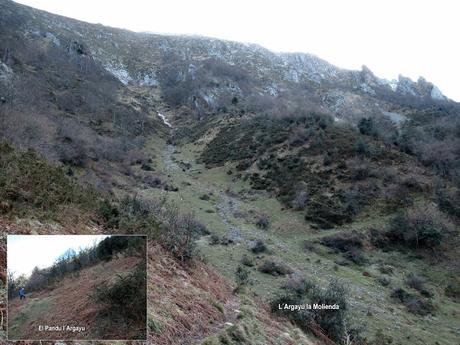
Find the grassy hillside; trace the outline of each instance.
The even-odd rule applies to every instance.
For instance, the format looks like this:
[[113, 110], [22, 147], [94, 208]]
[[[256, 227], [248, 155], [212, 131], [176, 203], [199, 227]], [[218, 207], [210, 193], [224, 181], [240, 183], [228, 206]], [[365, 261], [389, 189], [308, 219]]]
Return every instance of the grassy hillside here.
[[[205, 260], [230, 279], [234, 279], [238, 266], [246, 265], [249, 271], [249, 289], [266, 301], [270, 301], [284, 291], [281, 287], [291, 279], [289, 275], [264, 273], [262, 269], [266, 262], [274, 261], [286, 265], [292, 273], [324, 287], [334, 278], [338, 278], [347, 285], [349, 309], [349, 327], [357, 327], [368, 344], [376, 344], [381, 335], [397, 344], [425, 344], [425, 339], [436, 333], [438, 343], [449, 344], [459, 339], [455, 329], [457, 299], [449, 291], [456, 289], [456, 270], [458, 237], [456, 232], [444, 234], [449, 238], [432, 252], [423, 248], [416, 249], [392, 244], [382, 247], [372, 237], [373, 232], [385, 233], [397, 212], [395, 207], [383, 207], [386, 200], [372, 199], [347, 224], [335, 225], [331, 230], [319, 230], [315, 224], [305, 219], [305, 211], [299, 211], [281, 202], [273, 192], [252, 188], [252, 181], [238, 176], [238, 163], [227, 162], [221, 167], [205, 168], [205, 164], [195, 162], [202, 152], [206, 152], [206, 138], [201, 143], [164, 147], [163, 157], [157, 144], [153, 145], [158, 159], [159, 170], [179, 187], [179, 191], [168, 193], [172, 199], [195, 210], [197, 217], [212, 233], [199, 241], [199, 247]], [[395, 174], [398, 180], [418, 172], [428, 180], [432, 174], [421, 167], [416, 169], [409, 159], [394, 160], [395, 167], [402, 171]], [[415, 205], [423, 204], [435, 197], [430, 191], [422, 188], [409, 191]], [[413, 274], [423, 281], [423, 287], [418, 290], [409, 283]], [[408, 293], [409, 299], [400, 300], [397, 294], [399, 287]], [[257, 226], [262, 215], [268, 219], [268, 227]], [[266, 248], [259, 251], [254, 249], [257, 240], [261, 240]], [[156, 194], [156, 190], [142, 190], [143, 195]], [[221, 145], [222, 151], [234, 143], [227, 139], [227, 145]], [[393, 157], [405, 157], [394, 150]], [[456, 224], [454, 219], [448, 218], [451, 225]], [[238, 150], [230, 150], [231, 154], [239, 154]], [[373, 200], [377, 200], [382, 207], [373, 207], [377, 203]], [[331, 176], [335, 177], [335, 172], [330, 171]]]
[[149, 340], [152, 344], [200, 344], [207, 345], [230, 344], [255, 344], [259, 345], [272, 344], [302, 344], [307, 345], [314, 344], [314, 337], [308, 336], [292, 325], [271, 315], [266, 302], [255, 298], [251, 293], [233, 294], [234, 285], [229, 279], [225, 279], [213, 269], [201, 262], [196, 262], [192, 266], [184, 265], [177, 265], [173, 258], [160, 247], [152, 245], [149, 249], [149, 281], [149, 312], [148, 316]]
[[[298, 329], [270, 315], [266, 302], [254, 300], [253, 296], [236, 296], [232, 294], [233, 284], [199, 261], [188, 263], [180, 262], [171, 250], [154, 243], [162, 243], [157, 230], [159, 220], [146, 216], [145, 209], [132, 198], [121, 202], [102, 202], [103, 197], [90, 187], [83, 187], [70, 177], [60, 168], [46, 163], [41, 156], [31, 151], [16, 150], [6, 145], [2, 145], [2, 197], [3, 213], [0, 218], [0, 228], [3, 234], [46, 234], [128, 232], [149, 233], [152, 245], [149, 250], [148, 277], [149, 295], [148, 326], [149, 342], [163, 344], [176, 344], [179, 339], [186, 339], [187, 343], [203, 342], [210, 344], [235, 341], [235, 336], [262, 344], [270, 343], [281, 330], [289, 343], [310, 344], [312, 340]], [[14, 300], [11, 305], [10, 334], [19, 337], [40, 337], [40, 332], [30, 332], [30, 328], [41, 323], [50, 323], [64, 320], [85, 323], [90, 331], [95, 322], [102, 322], [99, 315], [102, 308], [94, 308], [94, 302], [88, 296], [94, 285], [108, 281], [110, 271], [133, 267], [135, 263], [129, 257], [85, 269], [77, 276], [68, 276], [59, 286], [28, 294], [27, 304]], [[108, 335], [119, 336], [108, 325], [103, 331]], [[93, 338], [94, 334], [89, 331], [84, 338]], [[8, 190], [19, 196], [13, 198]], [[3, 260], [3, 271], [7, 263]], [[2, 325], [6, 331], [6, 322]]]
[[66, 208], [78, 209], [83, 214], [91, 214], [97, 206], [99, 195], [94, 189], [88, 186], [84, 187], [78, 184], [75, 180], [66, 175], [65, 170], [48, 163], [44, 158], [32, 150], [25, 151], [16, 149], [5, 143], [0, 143], [0, 182], [1, 214], [11, 217], [34, 214], [39, 217], [52, 218], [58, 213], [65, 213]]
[[[128, 339], [134, 337], [139, 337], [140, 330], [145, 329], [145, 322], [128, 328], [124, 327], [123, 320], [116, 320], [120, 323], [109, 322], [109, 318], [105, 314], [105, 305], [94, 302], [91, 297], [96, 287], [105, 284], [114, 284], [117, 280], [117, 274], [125, 276], [133, 272], [142, 259], [134, 257], [122, 257], [81, 270], [78, 274], [66, 277], [60, 282], [42, 291], [33, 292], [27, 295], [25, 301], [17, 298], [10, 302], [8, 311], [10, 316], [8, 330], [8, 335], [10, 339], [82, 339]], [[85, 327], [85, 331], [74, 333], [66, 331], [46, 332], [39, 331], [38, 325], [47, 325], [51, 326], [66, 325], [81, 327]]]

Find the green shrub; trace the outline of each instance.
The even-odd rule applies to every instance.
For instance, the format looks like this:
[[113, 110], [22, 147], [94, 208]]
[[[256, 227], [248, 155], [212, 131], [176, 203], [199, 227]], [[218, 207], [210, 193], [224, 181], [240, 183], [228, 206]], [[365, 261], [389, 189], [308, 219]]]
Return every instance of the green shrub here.
[[445, 292], [446, 296], [448, 296], [460, 301], [460, 278], [457, 276], [455, 276], [450, 279], [449, 280], [446, 287], [445, 288]]
[[220, 236], [216, 234], [211, 234], [209, 242], [210, 245], [217, 245], [221, 243]]
[[154, 320], [149, 318], [148, 321], [148, 327], [150, 331], [157, 334], [161, 334], [163, 331], [164, 326], [160, 323]]
[[332, 164], [334, 160], [333, 159], [332, 155], [327, 152], [323, 155], [323, 164], [324, 166], [328, 166]]
[[251, 251], [256, 254], [261, 253], [267, 251], [267, 247], [262, 239], [257, 239], [255, 242], [254, 241], [250, 247]]
[[241, 264], [248, 267], [252, 267], [254, 266], [254, 262], [253, 261], [248, 255], [244, 254], [241, 259]]
[[256, 223], [257, 227], [261, 228], [262, 229], [268, 229], [270, 222], [268, 216], [264, 214], [260, 214], [262, 215], [259, 215], [257, 220]]
[[322, 228], [332, 228], [337, 225], [341, 225], [352, 221], [352, 217], [347, 211], [345, 206], [336, 198], [327, 197], [323, 196], [319, 196], [318, 198], [312, 200], [308, 205], [307, 212], [304, 218], [308, 221], [311, 221], [317, 224]]
[[417, 297], [413, 297], [408, 300], [405, 304], [409, 312], [419, 315], [424, 316], [430, 314], [434, 314], [435, 307], [434, 306], [430, 301], [422, 299]]
[[354, 248], [363, 248], [363, 241], [362, 237], [359, 233], [353, 232], [348, 234], [342, 234], [326, 236], [321, 239], [321, 244], [322, 244], [330, 248], [332, 248], [342, 252], [346, 252]]
[[0, 143], [0, 200], [8, 203], [8, 207], [2, 207], [2, 213], [25, 214], [30, 211], [46, 216], [55, 216], [58, 210], [67, 206], [72, 206], [78, 209], [93, 212], [97, 207], [99, 195], [92, 187], [80, 185], [67, 176], [61, 168], [51, 165], [42, 157], [32, 150], [24, 151], [14, 149], [6, 143]]
[[372, 149], [369, 144], [365, 141], [363, 139], [359, 138], [356, 144], [356, 153], [357, 151], [358, 155], [365, 156], [370, 156], [372, 153]]
[[379, 266], [379, 271], [383, 274], [392, 275], [393, 273], [393, 267], [389, 265], [387, 265], [383, 264]]
[[119, 211], [118, 207], [107, 199], [105, 199], [100, 202], [98, 212], [102, 217], [104, 221], [106, 226], [109, 228], [114, 228], [118, 227], [119, 223]]
[[414, 295], [409, 293], [401, 288], [395, 288], [391, 294], [391, 297], [397, 300], [406, 306], [408, 311], [414, 314], [422, 315], [433, 314], [435, 308], [433, 304], [429, 301], [420, 298]]
[[410, 294], [405, 290], [402, 288], [397, 288], [392, 291], [391, 296], [393, 298], [399, 300], [399, 301], [404, 303], [405, 302], [410, 298], [411, 298], [411, 294]]
[[349, 260], [358, 265], [362, 265], [367, 264], [368, 260], [362, 249], [358, 248], [354, 247], [356, 248], [352, 248], [344, 254], [345, 258], [349, 259]]
[[285, 264], [281, 262], [277, 262], [272, 260], [266, 260], [259, 268], [260, 271], [264, 273], [270, 274], [274, 276], [277, 276], [284, 275], [292, 273], [292, 270]]
[[416, 290], [421, 291], [425, 289], [425, 286], [426, 282], [424, 278], [414, 274], [415, 273], [411, 273], [409, 274], [408, 274], [405, 280], [405, 282], [407, 286]]
[[460, 219], [460, 189], [454, 189], [450, 190], [446, 187], [437, 185], [436, 192], [437, 200], [440, 210], [449, 214], [456, 218]]
[[137, 196], [131, 196], [127, 195], [119, 202], [118, 209], [118, 215], [113, 220], [117, 227], [130, 233], [141, 234], [153, 234], [157, 231], [159, 224], [153, 212], [153, 205], [148, 201]]
[[210, 200], [210, 198], [209, 194], [204, 194], [199, 197], [200, 199], [201, 200], [206, 201]]
[[91, 296], [96, 303], [100, 303], [105, 306], [104, 313], [99, 317], [108, 318], [109, 322], [114, 326], [121, 323], [125, 327], [127, 331], [132, 327], [141, 325], [145, 326], [146, 320], [146, 270], [145, 263], [139, 265], [133, 272], [127, 275], [118, 275], [118, 279], [113, 283], [104, 283], [96, 287]]
[[150, 165], [152, 164], [147, 163], [144, 163], [141, 165], [141, 169], [145, 171], [154, 171], [154, 168]]
[[188, 261], [192, 259], [195, 253], [196, 247], [196, 240], [202, 235], [206, 234], [206, 230], [205, 226], [196, 220], [193, 215], [189, 213], [185, 214], [181, 214], [174, 212], [174, 214], [169, 217], [164, 225], [165, 227], [163, 231], [161, 240], [164, 246], [177, 258], [182, 261]]
[[282, 284], [282, 288], [287, 292], [294, 295], [298, 297], [296, 298], [301, 298], [309, 293], [312, 289], [316, 287], [316, 284], [310, 280], [307, 279], [298, 274], [293, 274]]
[[336, 310], [319, 310], [314, 313], [314, 319], [321, 328], [324, 329], [329, 336], [336, 341], [340, 341], [345, 333], [345, 319], [348, 305], [347, 302], [347, 293], [345, 287], [337, 280], [332, 280], [325, 290], [317, 288], [312, 290], [310, 294], [310, 300], [314, 303], [330, 305], [337, 304], [339, 305], [340, 309]]
[[[272, 312], [286, 316], [294, 322], [301, 328], [308, 331], [317, 325], [326, 332], [326, 335], [341, 345], [347, 330], [346, 320], [348, 311], [347, 294], [345, 287], [338, 280], [331, 280], [327, 288], [323, 289], [315, 284], [300, 277], [291, 278], [283, 285], [283, 289], [271, 302], [271, 306]], [[284, 304], [296, 305], [315, 304], [338, 305], [340, 309], [306, 309], [298, 311], [289, 311], [278, 308]], [[347, 333], [352, 334], [354, 338], [358, 338], [359, 334], [356, 330], [352, 330]]]
[[235, 273], [235, 278], [237, 286], [237, 292], [249, 283], [249, 273], [250, 273], [247, 267], [239, 265], [236, 270]]
[[390, 285], [391, 281], [389, 280], [391, 279], [386, 276], [382, 276], [378, 278], [378, 282], [383, 286], [385, 286], [385, 287]]
[[377, 131], [374, 119], [372, 118], [362, 118], [358, 123], [358, 128], [361, 134], [375, 136], [377, 135]]

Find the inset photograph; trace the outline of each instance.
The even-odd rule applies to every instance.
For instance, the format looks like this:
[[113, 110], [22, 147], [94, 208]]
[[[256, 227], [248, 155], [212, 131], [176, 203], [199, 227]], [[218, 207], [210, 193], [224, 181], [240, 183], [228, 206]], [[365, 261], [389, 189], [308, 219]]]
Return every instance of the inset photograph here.
[[146, 257], [147, 237], [134, 235], [7, 235], [8, 294], [8, 340], [146, 340], [147, 333], [146, 326], [147, 301], [146, 296]]

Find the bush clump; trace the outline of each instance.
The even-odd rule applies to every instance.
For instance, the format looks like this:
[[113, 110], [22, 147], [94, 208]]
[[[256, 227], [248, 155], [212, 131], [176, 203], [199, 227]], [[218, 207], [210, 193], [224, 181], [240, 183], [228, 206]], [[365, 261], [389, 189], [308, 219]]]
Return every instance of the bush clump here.
[[353, 233], [352, 234], [342, 235], [335, 235], [323, 237], [320, 243], [330, 248], [332, 248], [342, 252], [346, 252], [354, 248], [363, 248], [363, 241], [359, 234]]
[[348, 259], [354, 263], [358, 265], [362, 265], [367, 264], [368, 260], [362, 249], [356, 247], [351, 249], [344, 254], [344, 257]]
[[389, 275], [393, 274], [393, 267], [389, 265], [388, 265], [383, 264], [379, 266], [379, 270], [382, 274], [386, 274]]
[[266, 260], [259, 268], [260, 271], [264, 273], [273, 275], [274, 276], [280, 276], [290, 274], [292, 273], [292, 269], [284, 263], [271, 260]]
[[209, 244], [212, 245], [228, 245], [233, 243], [234, 241], [226, 236], [220, 236], [216, 234], [211, 234], [209, 241]]
[[267, 247], [262, 239], [257, 239], [255, 242], [254, 241], [250, 247], [251, 251], [256, 254], [260, 253], [265, 252], [267, 251]]
[[256, 222], [256, 226], [260, 228], [265, 230], [269, 228], [270, 222], [268, 216], [264, 214], [263, 214], [259, 216]]
[[345, 205], [343, 205], [341, 201], [336, 198], [332, 198], [321, 196], [316, 199], [312, 200], [309, 204], [305, 218], [307, 221], [311, 221], [315, 223], [321, 227], [325, 229], [332, 228], [336, 226], [351, 222], [352, 220], [352, 216], [347, 210]]
[[[111, 224], [115, 227], [130, 233], [145, 233], [160, 243], [177, 258], [182, 261], [188, 261], [192, 259], [196, 248], [196, 241], [200, 236], [210, 234], [204, 225], [197, 220], [192, 213], [182, 213], [174, 203], [168, 202], [165, 198], [152, 200], [148, 199], [144, 199], [137, 196], [125, 196], [118, 204], [105, 201], [100, 205], [100, 212], [105, 218], [107, 223]], [[211, 236], [211, 243], [216, 240], [216, 236]]]
[[460, 189], [454, 189], [450, 190], [444, 186], [437, 186], [436, 191], [437, 201], [441, 210], [454, 217], [460, 220]]
[[424, 299], [418, 297], [412, 294], [401, 288], [395, 288], [391, 294], [391, 297], [397, 300], [406, 306], [407, 310], [413, 314], [424, 315], [433, 314], [435, 307], [431, 302]]
[[146, 277], [145, 264], [140, 264], [135, 271], [127, 275], [118, 275], [118, 279], [114, 284], [104, 283], [96, 287], [94, 292], [91, 296], [95, 302], [105, 304], [104, 314], [99, 316], [105, 318], [108, 316], [113, 328], [117, 323], [124, 325], [127, 332], [132, 327], [136, 325], [145, 325], [146, 319]]
[[210, 198], [209, 194], [204, 194], [199, 197], [201, 199], [199, 200], [208, 201], [210, 200]]
[[10, 213], [22, 215], [29, 212], [53, 218], [61, 208], [71, 206], [79, 210], [90, 212], [97, 208], [99, 196], [95, 190], [87, 186], [82, 186], [67, 176], [61, 168], [50, 164], [41, 156], [31, 150], [25, 151], [17, 150], [5, 143], [0, 143], [0, 199], [2, 203], [0, 213]]
[[361, 118], [358, 124], [358, 128], [361, 134], [373, 136], [377, 136], [377, 130], [375, 122], [373, 118]]
[[352, 233], [346, 236], [344, 235], [334, 235], [321, 238], [321, 244], [322, 244], [337, 251], [343, 253], [345, 258], [351, 261], [356, 264], [361, 265], [365, 264], [367, 260], [363, 250], [363, 243], [362, 236], [356, 233]]
[[[320, 287], [316, 284], [301, 277], [293, 275], [283, 286], [280, 294], [271, 301], [272, 312], [286, 316], [306, 331], [317, 330], [318, 327], [324, 331], [329, 338], [342, 345], [344, 337], [348, 334], [351, 339], [355, 339], [359, 338], [358, 331], [347, 326], [347, 315], [348, 311], [347, 296], [347, 292], [343, 284], [336, 280], [331, 280], [328, 286], [324, 289]], [[284, 304], [293, 305], [302, 305], [309, 304], [313, 306], [316, 304], [333, 305], [337, 305], [339, 309], [306, 309], [292, 312], [282, 309]]]
[[308, 201], [309, 197], [308, 192], [306, 189], [307, 188], [302, 185], [304, 184], [299, 184], [299, 185], [296, 189], [295, 195], [291, 203], [293, 209], [299, 211], [304, 209]]
[[152, 233], [152, 230], [158, 228], [159, 224], [155, 216], [154, 216], [152, 203], [137, 196], [131, 196], [127, 195], [117, 203], [111, 203], [106, 200], [102, 202], [99, 211], [105, 219], [107, 226], [124, 230], [130, 233]]
[[248, 255], [244, 254], [241, 259], [241, 264], [248, 267], [252, 267], [254, 266], [254, 262]]
[[236, 268], [235, 274], [235, 278], [237, 286], [236, 287], [235, 292], [238, 292], [246, 286], [249, 282], [249, 275], [250, 273], [247, 267], [240, 265]]
[[424, 278], [419, 276], [412, 273], [410, 273], [406, 278], [405, 282], [407, 286], [411, 288], [419, 291], [423, 291], [425, 288], [425, 284], [426, 282]]
[[460, 278], [457, 276], [451, 278], [448, 282], [446, 287], [445, 288], [445, 292], [446, 296], [448, 296], [459, 301], [460, 301]]
[[206, 229], [204, 225], [196, 220], [192, 214], [186, 213], [188, 214], [178, 214], [175, 216], [169, 218], [165, 228], [168, 230], [163, 232], [162, 239], [163, 245], [177, 258], [182, 261], [188, 261], [193, 258], [196, 248], [196, 241], [202, 235], [206, 234]]
[[408, 300], [405, 304], [408, 311], [414, 314], [420, 315], [423, 316], [434, 313], [435, 307], [430, 301], [416, 297], [413, 297]]
[[440, 245], [442, 241], [452, 230], [453, 226], [447, 218], [432, 205], [416, 207], [401, 213], [392, 219], [389, 230], [386, 235], [392, 244], [401, 244], [407, 247], [416, 249], [420, 248], [433, 249]]
[[383, 286], [385, 287], [390, 285], [391, 281], [389, 277], [385, 276], [382, 276], [378, 278], [378, 282]]

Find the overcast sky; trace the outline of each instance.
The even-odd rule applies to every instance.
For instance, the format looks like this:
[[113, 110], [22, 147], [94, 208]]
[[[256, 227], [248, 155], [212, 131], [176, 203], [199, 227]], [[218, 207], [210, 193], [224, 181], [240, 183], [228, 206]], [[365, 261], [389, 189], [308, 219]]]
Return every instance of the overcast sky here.
[[78, 252], [80, 248], [87, 248], [100, 241], [108, 235], [8, 235], [7, 240], [7, 261], [8, 271], [14, 273], [15, 277], [24, 274], [27, 276], [31, 273], [34, 267], [44, 268], [52, 265], [59, 256], [63, 254], [66, 250], [71, 248]]
[[377, 76], [392, 79], [402, 74], [416, 80], [421, 75], [438, 86], [444, 94], [460, 102], [460, 88], [457, 83], [460, 76], [460, 49], [458, 45], [460, 2], [456, 0], [383, 0], [379, 1], [359, 0], [283, 0], [279, 1], [261, 0], [234, 0], [230, 1], [208, 0], [134, 0], [124, 1], [94, 0], [19, 0], [18, 2], [59, 14], [90, 22], [139, 31], [182, 34], [195, 34], [244, 42], [256, 43], [275, 51], [312, 53], [340, 67], [351, 69], [360, 69], [362, 65], [368, 66]]

